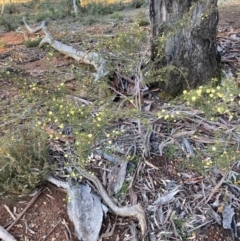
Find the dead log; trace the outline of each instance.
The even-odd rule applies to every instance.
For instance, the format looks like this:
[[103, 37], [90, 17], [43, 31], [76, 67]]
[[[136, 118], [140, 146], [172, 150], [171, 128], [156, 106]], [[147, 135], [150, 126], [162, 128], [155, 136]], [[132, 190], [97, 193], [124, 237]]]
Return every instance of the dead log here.
[[61, 53], [76, 60], [81, 63], [86, 64], [93, 65], [97, 72], [95, 77], [95, 81], [96, 81], [108, 75], [109, 72], [106, 59], [100, 53], [88, 51], [89, 52], [81, 51], [80, 51], [76, 49], [71, 46], [64, 44], [59, 41], [55, 40], [54, 39], [51, 35], [46, 26], [46, 22], [44, 20], [41, 25], [42, 26], [36, 27], [38, 28], [32, 29], [26, 22], [26, 20], [24, 16], [23, 21], [27, 30], [31, 33], [35, 33], [41, 30], [43, 31], [45, 35], [44, 39], [40, 42], [39, 47], [41, 47], [46, 43], [47, 43], [55, 49]]

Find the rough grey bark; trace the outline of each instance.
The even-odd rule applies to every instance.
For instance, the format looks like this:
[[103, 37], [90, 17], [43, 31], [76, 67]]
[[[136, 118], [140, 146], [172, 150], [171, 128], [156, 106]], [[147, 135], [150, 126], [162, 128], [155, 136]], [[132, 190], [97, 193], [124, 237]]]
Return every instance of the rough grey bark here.
[[73, 5], [75, 16], [78, 16], [79, 12], [79, 8], [76, 2], [76, 0], [73, 0]]
[[152, 63], [147, 72], [146, 76], [149, 76], [156, 81], [158, 86], [162, 90], [172, 95], [176, 95], [185, 89], [194, 88], [199, 85], [204, 84], [210, 80], [219, 76], [219, 72], [217, 58], [216, 39], [218, 19], [217, 0], [150, 0], [149, 3], [152, 38]]

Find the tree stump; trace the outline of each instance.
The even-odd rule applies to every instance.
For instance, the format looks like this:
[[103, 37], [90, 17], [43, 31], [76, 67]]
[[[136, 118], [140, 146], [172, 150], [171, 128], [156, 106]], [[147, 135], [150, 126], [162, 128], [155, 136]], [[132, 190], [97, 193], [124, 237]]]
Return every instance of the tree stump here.
[[217, 58], [217, 48], [216, 41], [218, 18], [217, 0], [150, 0], [149, 3], [152, 39], [151, 54], [151, 61], [145, 71], [145, 76], [148, 81], [154, 81], [161, 90], [169, 94], [174, 96], [180, 93], [185, 89], [195, 88], [208, 82], [213, 78], [220, 78], [219, 70]]

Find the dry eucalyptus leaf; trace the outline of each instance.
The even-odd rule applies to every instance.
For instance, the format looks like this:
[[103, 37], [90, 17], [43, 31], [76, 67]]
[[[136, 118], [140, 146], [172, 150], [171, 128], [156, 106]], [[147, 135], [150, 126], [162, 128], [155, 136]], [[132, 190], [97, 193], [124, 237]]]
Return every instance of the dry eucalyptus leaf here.
[[165, 195], [158, 198], [153, 204], [154, 205], [162, 205], [171, 201], [177, 193], [181, 191], [179, 188], [178, 190], [174, 190], [171, 192]]
[[111, 172], [109, 172], [108, 177], [108, 188], [109, 192], [113, 193], [115, 194], [119, 192], [122, 187], [123, 184], [125, 179], [126, 174], [127, 162], [128, 161], [124, 161], [116, 163], [114, 167], [113, 167]]

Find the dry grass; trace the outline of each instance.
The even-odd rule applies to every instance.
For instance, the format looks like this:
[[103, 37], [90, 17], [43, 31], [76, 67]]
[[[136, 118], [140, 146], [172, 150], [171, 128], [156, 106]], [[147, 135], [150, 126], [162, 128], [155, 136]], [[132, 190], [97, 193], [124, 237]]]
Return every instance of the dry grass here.
[[221, 8], [221, 6], [224, 6], [229, 5], [227, 6], [232, 5], [240, 5], [240, 4], [239, 0], [218, 0], [218, 4]]
[[[129, 0], [121, 0], [123, 1], [119, 0], [93, 0], [95, 1], [91, 0], [82, 0], [81, 3], [82, 1], [82, 5], [86, 5], [94, 2], [99, 3], [106, 3], [108, 4], [120, 2], [129, 2]], [[32, 0], [11, 0], [12, 3], [22, 3], [29, 2]], [[10, 0], [0, 0], [0, 4], [1, 4], [5, 2], [5, 4], [9, 4], [10, 2]]]

